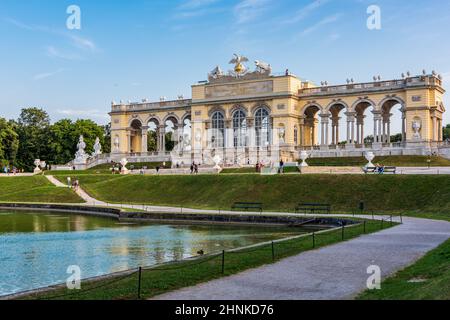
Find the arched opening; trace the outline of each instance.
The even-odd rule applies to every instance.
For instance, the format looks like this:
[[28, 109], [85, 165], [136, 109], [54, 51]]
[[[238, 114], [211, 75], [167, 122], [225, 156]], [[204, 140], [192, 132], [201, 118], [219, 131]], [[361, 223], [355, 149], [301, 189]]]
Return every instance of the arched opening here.
[[174, 150], [175, 145], [176, 140], [177, 142], [178, 136], [177, 138], [178, 125], [178, 121], [177, 119], [173, 117], [168, 117], [165, 122], [164, 135], [164, 142], [165, 150], [169, 152]]
[[233, 145], [235, 148], [248, 146], [247, 145], [247, 121], [245, 112], [242, 110], [238, 110], [233, 113], [233, 141], [234, 139]]
[[218, 111], [217, 111], [212, 114], [211, 120], [212, 124], [212, 129], [211, 144], [213, 148], [224, 148], [225, 142], [224, 135], [225, 137], [225, 122], [224, 120], [225, 118], [222, 112]]
[[384, 102], [381, 107], [381, 129], [378, 135], [380, 136], [379, 141], [384, 144], [397, 143], [401, 143], [405, 142], [406, 136], [406, 118], [404, 110], [402, 105], [399, 100], [395, 99], [389, 99]]
[[148, 123], [147, 144], [147, 148], [148, 152], [156, 152], [160, 150], [159, 133], [159, 121], [155, 119], [151, 119]]
[[130, 129], [130, 153], [137, 153], [141, 152], [142, 148], [142, 124], [140, 120], [136, 119], [135, 119], [131, 122]]
[[318, 125], [319, 121], [318, 118], [318, 114], [321, 109], [316, 105], [311, 105], [306, 108], [304, 112], [305, 121], [304, 122], [304, 133], [303, 138], [304, 140], [302, 144], [305, 146], [314, 146], [318, 144]]
[[264, 108], [259, 108], [255, 113], [255, 122], [256, 144], [257, 147], [267, 147], [270, 145], [271, 141], [270, 137], [271, 133], [270, 122], [270, 115], [268, 110]]
[[[346, 106], [341, 103], [337, 103], [330, 106], [329, 110], [331, 117], [331, 141], [331, 146], [337, 146], [345, 143], [343, 139], [344, 135], [341, 133], [345, 128], [345, 124], [347, 123], [347, 119], [345, 114]], [[350, 134], [351, 136], [351, 131]]]
[[[355, 106], [356, 120], [356, 138], [355, 142], [358, 147], [362, 147], [366, 145], [364, 144], [369, 144], [374, 142], [374, 137], [372, 133], [374, 115], [373, 111], [374, 107], [370, 102], [366, 101], [361, 101]], [[372, 112], [368, 111], [368, 110], [372, 109]]]

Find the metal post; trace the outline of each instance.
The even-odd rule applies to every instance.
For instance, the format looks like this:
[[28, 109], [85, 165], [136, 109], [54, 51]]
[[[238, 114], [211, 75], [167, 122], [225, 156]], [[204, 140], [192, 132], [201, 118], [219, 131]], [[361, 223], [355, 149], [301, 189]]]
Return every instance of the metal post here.
[[312, 233], [313, 248], [315, 248], [315, 232]]
[[400, 213], [400, 220], [403, 225], [402, 214], [403, 213]]
[[141, 299], [141, 287], [142, 271], [142, 267], [139, 267], [138, 276], [138, 299]]
[[223, 250], [222, 255], [222, 274], [224, 274], [225, 268], [225, 250]]
[[364, 221], [363, 223], [364, 231], [364, 235], [366, 232], [366, 221]]
[[272, 259], [274, 263], [275, 260], [275, 254], [274, 245], [274, 241], [272, 241], [271, 245], [272, 243]]
[[381, 222], [381, 229], [383, 229], [383, 225], [384, 219], [382, 219]]
[[343, 225], [342, 228], [342, 240], [344, 240], [344, 234], [345, 230], [344, 232], [345, 228], [345, 225]]
[[390, 220], [390, 226], [394, 225], [393, 224], [393, 217], [391, 213]]

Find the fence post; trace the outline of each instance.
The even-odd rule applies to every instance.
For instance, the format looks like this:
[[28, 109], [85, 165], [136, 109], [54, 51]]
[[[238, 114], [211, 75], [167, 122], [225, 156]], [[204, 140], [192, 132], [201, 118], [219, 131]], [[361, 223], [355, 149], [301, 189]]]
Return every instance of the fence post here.
[[400, 213], [400, 220], [401, 224], [403, 224], [402, 213], [401, 211]]
[[364, 231], [363, 231], [365, 235], [366, 231], [366, 221], [363, 222]]
[[342, 228], [342, 240], [344, 240], [344, 234], [345, 230], [344, 232], [345, 228], [345, 225], [343, 225]]
[[313, 248], [315, 248], [315, 232], [312, 233]]
[[274, 263], [275, 261], [275, 252], [274, 245], [274, 241], [272, 241], [272, 259]]
[[383, 225], [384, 219], [381, 219], [381, 229], [383, 229]]
[[139, 267], [138, 276], [138, 298], [140, 301], [141, 297], [141, 287], [142, 271], [142, 267]]
[[225, 250], [223, 250], [222, 255], [222, 274], [224, 274], [225, 268]]
[[390, 220], [390, 225], [392, 228], [393, 222], [393, 217], [391, 213]]

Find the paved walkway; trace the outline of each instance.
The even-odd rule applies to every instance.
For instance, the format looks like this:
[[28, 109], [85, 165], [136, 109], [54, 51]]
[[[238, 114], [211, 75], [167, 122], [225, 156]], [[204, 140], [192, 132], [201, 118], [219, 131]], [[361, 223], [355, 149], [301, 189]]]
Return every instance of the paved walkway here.
[[159, 300], [273, 300], [350, 299], [366, 289], [366, 282], [368, 278], [367, 268], [372, 265], [378, 265], [381, 269], [383, 278], [388, 276], [412, 264], [426, 253], [450, 238], [450, 223], [439, 221], [411, 218], [404, 218], [404, 224], [373, 234], [367, 235], [348, 241], [300, 254], [273, 264], [246, 271], [236, 275], [159, 296], [154, 299]]
[[[403, 224], [374, 234], [366, 235], [349, 241], [302, 253], [298, 255], [273, 264], [250, 270], [236, 275], [166, 294], [155, 298], [170, 300], [240, 300], [244, 299], [255, 300], [293, 299], [297, 300], [318, 299], [350, 299], [365, 289], [368, 276], [367, 267], [377, 264], [381, 269], [384, 278], [412, 264], [427, 252], [435, 248], [450, 238], [450, 222], [404, 217]], [[78, 188], [77, 193], [82, 199], [86, 201], [85, 205], [109, 206], [143, 210], [150, 212], [225, 214], [234, 215], [253, 214], [246, 212], [188, 209], [184, 208], [138, 205], [124, 205], [112, 204], [96, 200], [87, 194], [82, 188]], [[46, 177], [58, 187], [68, 187], [51, 176]], [[285, 212], [265, 212], [264, 215], [291, 215]], [[348, 217], [348, 215], [331, 214], [335, 217]], [[374, 216], [379, 220], [389, 218], [385, 216]], [[368, 216], [355, 215], [360, 218], [367, 218]]]

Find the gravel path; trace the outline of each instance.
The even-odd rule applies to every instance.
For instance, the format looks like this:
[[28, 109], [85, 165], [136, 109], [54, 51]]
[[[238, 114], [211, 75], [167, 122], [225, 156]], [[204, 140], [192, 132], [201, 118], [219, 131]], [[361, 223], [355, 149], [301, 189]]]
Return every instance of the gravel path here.
[[427, 252], [433, 249], [450, 238], [450, 222], [411, 218], [404, 218], [404, 224], [373, 234], [363, 236], [349, 241], [310, 251], [283, 260], [277, 263], [246, 271], [236, 275], [159, 296], [154, 299], [159, 300], [269, 300], [350, 299], [365, 290], [368, 277], [367, 268], [372, 265], [378, 265], [381, 269], [384, 278], [412, 264]]

